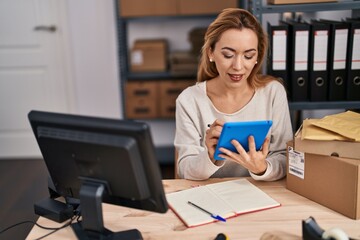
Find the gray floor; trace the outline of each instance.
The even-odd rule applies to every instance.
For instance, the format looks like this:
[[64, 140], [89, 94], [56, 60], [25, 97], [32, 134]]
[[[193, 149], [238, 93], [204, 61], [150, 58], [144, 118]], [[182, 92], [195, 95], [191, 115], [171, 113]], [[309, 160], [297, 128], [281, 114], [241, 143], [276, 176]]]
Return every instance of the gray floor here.
[[[47, 185], [47, 171], [42, 159], [10, 160], [5, 160], [1, 159], [0, 164], [0, 231], [11, 225], [24, 221], [36, 221], [39, 217], [34, 214], [33, 205], [36, 202], [48, 196]], [[0, 235], [0, 240], [19, 239], [25, 239], [33, 225], [28, 223], [13, 228]], [[163, 178], [173, 178], [174, 166], [172, 165], [165, 165], [161, 167]]]
[[[42, 159], [8, 160], [0, 159], [0, 166], [0, 231], [11, 225], [24, 221], [36, 221], [38, 217], [34, 214], [33, 205], [35, 202], [44, 198], [48, 195], [47, 188], [47, 171]], [[0, 235], [0, 239], [25, 239], [34, 224], [24, 224], [13, 228]]]

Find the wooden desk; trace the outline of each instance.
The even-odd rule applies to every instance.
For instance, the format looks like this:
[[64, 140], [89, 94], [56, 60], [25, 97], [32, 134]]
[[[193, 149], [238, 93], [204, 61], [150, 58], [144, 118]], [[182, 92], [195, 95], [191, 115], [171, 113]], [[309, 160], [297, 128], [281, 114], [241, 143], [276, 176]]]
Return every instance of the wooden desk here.
[[[237, 217], [229, 219], [226, 223], [221, 222], [213, 223], [193, 228], [186, 228], [183, 224], [174, 214], [171, 210], [164, 214], [155, 213], [111, 205], [103, 203], [104, 223], [107, 228], [113, 231], [119, 231], [136, 228], [140, 230], [144, 239], [168, 240], [185, 239], [214, 239], [217, 234], [221, 232], [227, 234], [230, 239], [260, 239], [264, 233], [275, 233], [282, 232], [289, 235], [282, 239], [301, 239], [302, 233], [301, 221], [311, 216], [313, 216], [318, 223], [324, 230], [333, 227], [338, 227], [342, 229], [351, 237], [360, 239], [360, 220], [353, 220], [307, 199], [290, 191], [285, 188], [286, 182], [285, 180], [274, 182], [260, 182], [248, 179], [253, 183], [283, 205], [280, 207], [258, 212], [241, 215]], [[191, 181], [181, 179], [163, 180], [166, 193], [189, 188], [195, 185], [202, 185], [226, 180], [230, 179], [213, 179], [206, 181]], [[44, 239], [76, 239], [71, 227], [67, 227], [51, 235]], [[43, 230], [35, 225], [26, 239], [35, 239], [50, 232], [47, 230]], [[44, 226], [51, 227], [55, 227], [63, 225], [40, 217], [38, 223]]]

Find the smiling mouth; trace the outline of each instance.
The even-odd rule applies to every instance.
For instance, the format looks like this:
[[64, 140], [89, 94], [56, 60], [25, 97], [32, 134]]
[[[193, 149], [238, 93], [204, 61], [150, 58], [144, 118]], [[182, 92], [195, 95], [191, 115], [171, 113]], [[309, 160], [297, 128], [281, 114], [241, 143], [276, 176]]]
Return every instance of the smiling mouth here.
[[243, 75], [241, 74], [229, 74], [229, 75], [231, 79], [231, 80], [236, 81], [240, 81], [243, 77]]

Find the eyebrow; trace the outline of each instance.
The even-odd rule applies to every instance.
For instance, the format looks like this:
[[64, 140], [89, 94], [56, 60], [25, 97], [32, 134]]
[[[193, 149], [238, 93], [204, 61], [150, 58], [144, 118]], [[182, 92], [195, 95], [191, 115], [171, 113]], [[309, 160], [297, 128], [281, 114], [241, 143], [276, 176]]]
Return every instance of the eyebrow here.
[[[236, 50], [232, 48], [228, 47], [224, 47], [220, 49], [223, 50], [228, 50], [234, 52], [236, 52]], [[256, 51], [256, 49], [252, 48], [254, 49], [251, 49], [245, 50], [245, 53], [252, 52], [252, 51]]]

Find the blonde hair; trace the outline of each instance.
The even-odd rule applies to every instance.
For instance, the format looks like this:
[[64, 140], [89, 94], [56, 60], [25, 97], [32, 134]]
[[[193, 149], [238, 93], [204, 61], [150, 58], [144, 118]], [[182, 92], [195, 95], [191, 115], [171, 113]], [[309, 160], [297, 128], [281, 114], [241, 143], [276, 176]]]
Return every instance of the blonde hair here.
[[251, 13], [243, 9], [233, 8], [228, 8], [223, 10], [213, 22], [209, 25], [204, 38], [204, 44], [201, 51], [201, 56], [198, 69], [197, 78], [198, 83], [217, 77], [219, 74], [214, 63], [209, 61], [208, 53], [214, 50], [216, 44], [224, 32], [230, 29], [237, 29], [241, 30], [245, 28], [254, 31], [258, 39], [258, 57], [257, 62], [248, 78], [248, 83], [251, 87], [256, 88], [266, 85], [269, 82], [275, 78], [268, 76], [263, 76], [260, 74], [261, 68], [268, 46], [268, 38], [261, 25]]

